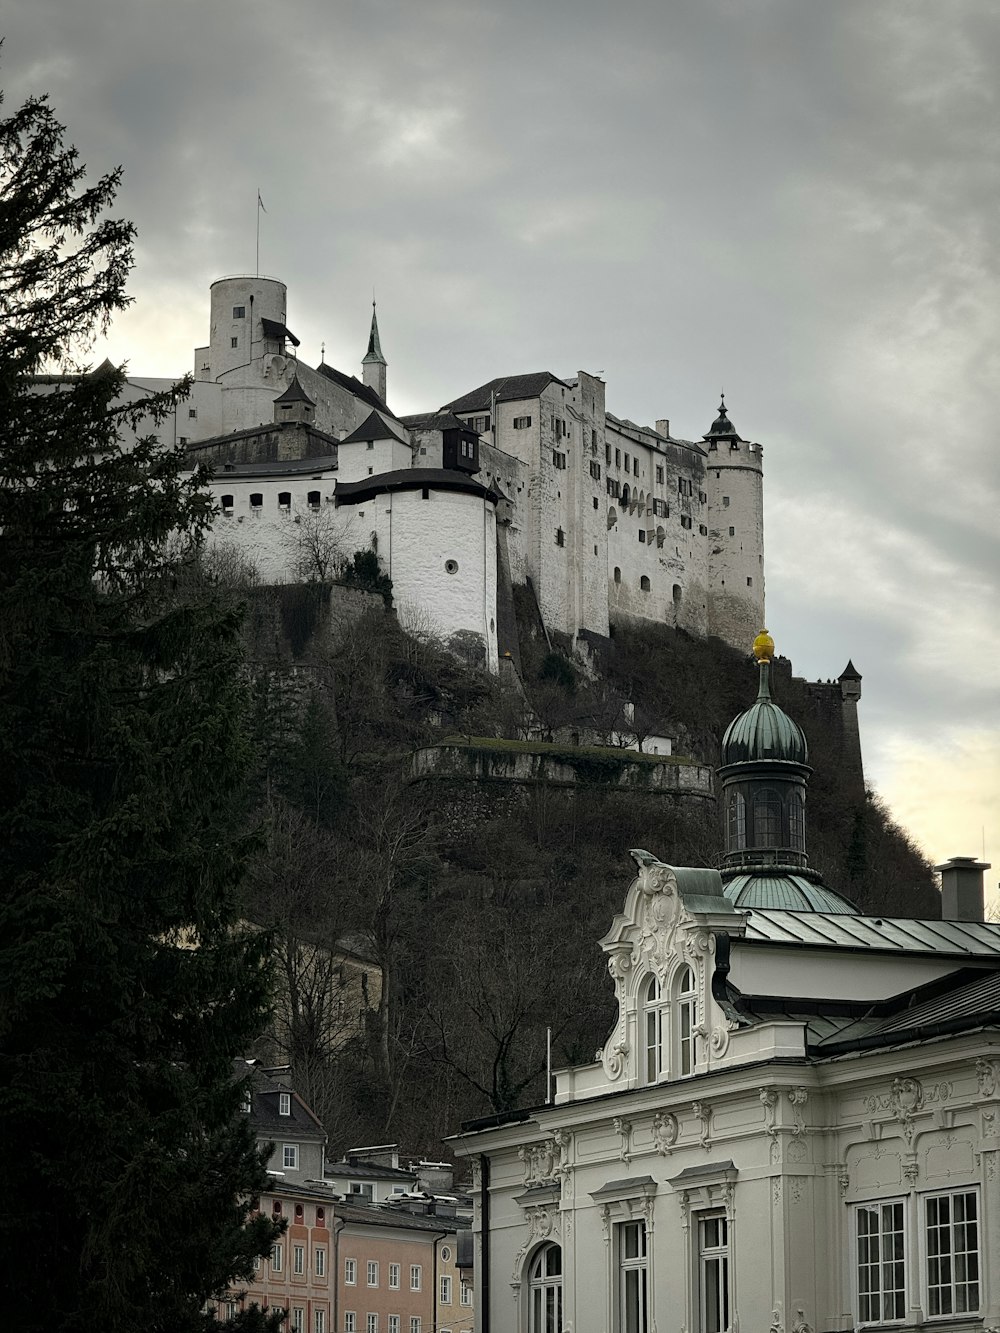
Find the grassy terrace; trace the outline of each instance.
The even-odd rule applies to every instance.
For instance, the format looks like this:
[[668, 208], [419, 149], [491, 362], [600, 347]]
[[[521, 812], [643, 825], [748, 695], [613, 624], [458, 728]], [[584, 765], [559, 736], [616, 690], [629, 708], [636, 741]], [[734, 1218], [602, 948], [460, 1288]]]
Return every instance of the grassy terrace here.
[[665, 764], [680, 766], [692, 766], [697, 761], [685, 756], [648, 754], [620, 747], [574, 746], [547, 742], [514, 740], [492, 737], [477, 737], [462, 734], [449, 736], [429, 749], [447, 747], [515, 754], [530, 754], [548, 757], [566, 763], [588, 759], [634, 763], [650, 765]]

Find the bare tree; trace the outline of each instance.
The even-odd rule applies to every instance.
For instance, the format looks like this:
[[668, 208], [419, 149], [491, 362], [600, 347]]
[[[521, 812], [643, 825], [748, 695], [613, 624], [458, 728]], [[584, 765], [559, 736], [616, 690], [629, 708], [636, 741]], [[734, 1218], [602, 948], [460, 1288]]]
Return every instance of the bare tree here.
[[288, 556], [294, 578], [307, 582], [329, 583], [337, 578], [349, 557], [354, 519], [344, 521], [330, 505], [295, 515], [295, 521], [283, 536], [282, 545]]

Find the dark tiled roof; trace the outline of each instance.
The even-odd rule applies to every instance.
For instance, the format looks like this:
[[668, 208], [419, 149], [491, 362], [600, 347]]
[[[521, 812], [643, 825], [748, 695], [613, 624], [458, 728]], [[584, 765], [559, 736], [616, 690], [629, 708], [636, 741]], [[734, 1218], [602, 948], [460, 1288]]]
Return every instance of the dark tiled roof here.
[[[234, 1062], [234, 1076], [239, 1079], [249, 1076], [252, 1090], [250, 1120], [256, 1134], [261, 1137], [324, 1141], [327, 1136], [320, 1122], [289, 1085], [268, 1073], [267, 1069], [250, 1062], [238, 1060]], [[279, 1114], [279, 1099], [282, 1093], [290, 1094], [290, 1115]]]
[[428, 488], [437, 490], [462, 492], [496, 502], [499, 497], [497, 493], [462, 473], [448, 469], [408, 468], [372, 476], [353, 483], [340, 483], [337, 488], [336, 497], [338, 503], [359, 503], [389, 491], [402, 491]]
[[366, 1205], [338, 1201], [335, 1205], [335, 1214], [346, 1221], [371, 1226], [392, 1227], [418, 1231], [456, 1232], [465, 1228], [466, 1224], [454, 1218], [433, 1214], [415, 1214], [401, 1209], [387, 1208], [379, 1204]]
[[315, 370], [353, 395], [361, 399], [371, 407], [392, 416], [387, 406], [375, 391], [353, 376], [349, 376], [337, 370], [326, 363], [321, 363]]
[[853, 662], [849, 659], [846, 667], [838, 679], [841, 680], [861, 680], [862, 676], [854, 666]]
[[404, 416], [398, 419], [410, 429], [431, 429], [443, 431], [449, 429], [461, 429], [466, 431], [470, 430], [468, 423], [448, 411], [442, 411]]
[[261, 316], [262, 329], [265, 337], [280, 340], [286, 337], [295, 347], [299, 346], [300, 341], [283, 323]]
[[550, 372], [536, 372], [532, 373], [496, 378], [481, 386], [444, 405], [443, 410], [456, 413], [490, 409], [492, 402], [537, 398], [550, 383], [566, 384]]
[[275, 399], [275, 403], [283, 403], [304, 402], [315, 407], [315, 401], [306, 393], [299, 380], [296, 373], [292, 380], [283, 393]]
[[322, 473], [337, 470], [338, 462], [336, 454], [324, 457], [245, 463], [216, 461], [207, 465], [213, 470], [213, 480], [220, 481], [228, 477], [298, 476]]
[[341, 441], [342, 444], [388, 439], [399, 440], [400, 436], [386, 424], [379, 412], [373, 410], [363, 423]]
[[369, 1162], [326, 1162], [326, 1173], [331, 1177], [372, 1180], [395, 1180], [412, 1182], [416, 1180], [418, 1174], [414, 1171], [374, 1164]]
[[329, 446], [328, 456], [335, 457], [338, 441], [335, 437], [319, 429], [310, 423], [299, 422], [287, 423], [277, 423], [271, 422], [248, 428], [206, 438], [191, 442], [185, 447], [186, 457], [193, 463], [198, 463], [198, 451], [204, 451], [240, 441], [282, 432], [295, 431], [304, 432], [308, 440], [317, 440]]

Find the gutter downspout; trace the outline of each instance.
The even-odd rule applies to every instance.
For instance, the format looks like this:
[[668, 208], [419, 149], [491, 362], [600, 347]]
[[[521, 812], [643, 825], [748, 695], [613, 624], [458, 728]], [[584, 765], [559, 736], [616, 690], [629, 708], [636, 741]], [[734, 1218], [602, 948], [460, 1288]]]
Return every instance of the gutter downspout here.
[[480, 1154], [480, 1271], [478, 1275], [478, 1286], [475, 1297], [478, 1310], [480, 1314], [479, 1327], [480, 1333], [490, 1333], [491, 1326], [490, 1311], [490, 1159], [484, 1154]]
[[333, 1315], [332, 1319], [333, 1333], [337, 1333], [339, 1329], [339, 1284], [340, 1278], [339, 1255], [339, 1235], [346, 1225], [346, 1219], [335, 1219], [333, 1230]]
[[432, 1295], [432, 1317], [431, 1326], [434, 1333], [438, 1328], [438, 1247], [439, 1243], [453, 1233], [446, 1231], [435, 1235], [433, 1242], [433, 1272]]

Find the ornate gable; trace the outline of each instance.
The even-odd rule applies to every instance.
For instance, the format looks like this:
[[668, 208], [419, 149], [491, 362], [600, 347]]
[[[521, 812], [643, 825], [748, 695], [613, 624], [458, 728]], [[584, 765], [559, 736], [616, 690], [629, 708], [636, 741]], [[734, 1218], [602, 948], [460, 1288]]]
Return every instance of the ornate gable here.
[[641, 1049], [647, 1040], [641, 1030], [643, 995], [655, 977], [657, 994], [664, 997], [659, 1006], [670, 1021], [672, 999], [681, 983], [692, 998], [696, 1020], [692, 1030], [695, 1055], [690, 1073], [708, 1068], [712, 1057], [724, 1054], [732, 1024], [712, 994], [712, 976], [715, 970], [716, 930], [742, 934], [744, 918], [723, 895], [721, 878], [716, 870], [674, 869], [640, 848], [629, 852], [639, 871], [627, 893], [623, 909], [599, 944], [608, 956], [608, 968], [615, 985], [619, 1009], [618, 1021], [606, 1046], [596, 1054], [611, 1082], [625, 1077], [629, 1083], [654, 1082], [659, 1079], [644, 1075]]

